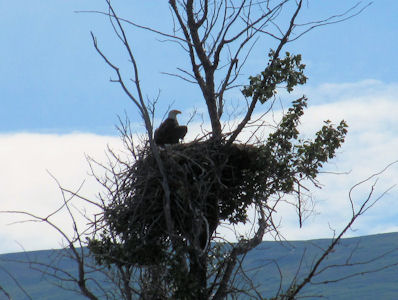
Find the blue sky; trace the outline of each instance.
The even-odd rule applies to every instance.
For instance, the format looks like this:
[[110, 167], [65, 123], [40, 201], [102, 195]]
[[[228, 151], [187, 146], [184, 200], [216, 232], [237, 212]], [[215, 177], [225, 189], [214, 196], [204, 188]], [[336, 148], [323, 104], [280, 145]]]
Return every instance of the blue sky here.
[[[16, 1], [1, 3], [0, 34], [4, 42], [0, 50], [1, 63], [0, 84], [2, 95], [2, 109], [0, 113], [0, 132], [37, 132], [64, 133], [79, 131], [103, 134], [117, 134], [113, 126], [117, 121], [116, 115], [123, 115], [125, 110], [132, 118], [137, 117], [134, 108], [117, 85], [108, 82], [113, 74], [96, 53], [91, 42], [90, 31], [95, 33], [101, 46], [109, 56], [125, 66], [127, 59], [120, 44], [115, 40], [106, 17], [94, 14], [78, 14], [73, 12], [80, 10], [104, 10], [104, 1]], [[396, 18], [398, 9], [398, 2], [391, 0], [377, 1], [357, 17], [342, 23], [316, 29], [290, 45], [287, 50], [302, 54], [307, 65], [308, 85], [317, 85], [323, 83], [354, 82], [372, 78], [387, 83], [398, 81], [397, 75], [398, 29]], [[188, 109], [193, 103], [200, 103], [201, 99], [197, 89], [182, 81], [159, 73], [163, 71], [173, 72], [177, 63], [184, 63], [180, 57], [181, 52], [173, 45], [158, 42], [155, 36], [144, 31], [132, 29], [128, 32], [140, 66], [142, 80], [147, 95], [152, 98], [161, 90], [160, 113], [172, 101], [181, 109]], [[129, 6], [119, 8], [121, 16], [132, 17], [139, 22], [161, 28], [169, 25], [169, 14], [164, 5], [155, 5], [150, 1], [146, 5], [133, 0]], [[305, 20], [324, 18], [334, 13], [341, 13], [356, 1], [317, 1], [309, 1], [308, 8], [304, 9]], [[264, 49], [257, 49], [255, 62], [262, 62], [269, 46], [264, 43]], [[253, 65], [254, 72], [260, 71], [262, 65]], [[117, 4], [127, 2], [117, 0]], [[188, 94], [194, 99], [186, 99]]]
[[[0, 113], [0, 191], [0, 210], [27, 210], [42, 214], [56, 208], [60, 202], [59, 192], [47, 169], [65, 185], [74, 189], [86, 180], [83, 192], [90, 197], [96, 194], [98, 187], [88, 179], [85, 153], [105, 160], [104, 150], [107, 145], [121, 147], [115, 128], [119, 115], [127, 113], [133, 122], [139, 122], [137, 111], [117, 84], [108, 82], [114, 75], [95, 51], [90, 36], [90, 31], [94, 32], [103, 51], [127, 72], [129, 67], [124, 51], [114, 36], [107, 17], [91, 13], [74, 13], [83, 10], [105, 10], [105, 1], [16, 0], [0, 2], [0, 35], [2, 39], [0, 71], [1, 108]], [[303, 121], [303, 133], [311, 132], [322, 124], [322, 120], [330, 118], [336, 122], [344, 118], [350, 125], [347, 142], [329, 168], [334, 171], [352, 171], [348, 177], [322, 177], [326, 187], [321, 191], [313, 191], [318, 215], [310, 218], [303, 229], [298, 229], [295, 213], [288, 210], [284, 217], [286, 238], [303, 239], [330, 236], [329, 225], [340, 228], [350, 214], [347, 208], [347, 192], [351, 186], [398, 158], [398, 71], [398, 2], [394, 0], [378, 0], [359, 15], [345, 22], [316, 29], [289, 45], [286, 50], [302, 54], [307, 67], [308, 84], [291, 96], [309, 95], [310, 105]], [[160, 92], [157, 122], [161, 119], [169, 104], [183, 111], [182, 122], [186, 121], [193, 108], [203, 109], [202, 98], [197, 88], [178, 79], [160, 73], [175, 71], [175, 67], [187, 64], [182, 52], [174, 44], [158, 42], [156, 35], [129, 27], [128, 32], [139, 66], [145, 95], [152, 99]], [[15, 220], [15, 216], [3, 219], [0, 223], [0, 252], [19, 251], [21, 244], [28, 250], [60, 246], [55, 234], [44, 227], [28, 229], [25, 224], [7, 225]], [[121, 16], [164, 30], [170, 28], [170, 19], [166, 1], [114, 1]], [[398, 230], [397, 190], [387, 195], [383, 204], [370, 211], [352, 235], [369, 234]], [[302, 20], [320, 19], [343, 12], [357, 1], [336, 0], [332, 1], [308, 1]], [[259, 43], [247, 65], [247, 76], [256, 74], [263, 66], [270, 44], [266, 41]], [[398, 182], [398, 167], [394, 168], [379, 181], [380, 191]], [[193, 123], [189, 133], [198, 132], [199, 127]]]

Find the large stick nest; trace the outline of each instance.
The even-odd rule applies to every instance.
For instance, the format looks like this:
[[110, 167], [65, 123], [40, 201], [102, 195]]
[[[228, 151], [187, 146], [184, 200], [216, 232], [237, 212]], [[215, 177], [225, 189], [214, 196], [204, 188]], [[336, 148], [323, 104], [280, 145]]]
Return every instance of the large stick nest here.
[[[175, 233], [189, 240], [199, 235], [201, 246], [205, 245], [215, 230], [221, 220], [227, 220], [232, 223], [245, 222], [247, 218], [246, 209], [257, 199], [262, 196], [267, 187], [265, 179], [269, 171], [269, 160], [264, 158], [264, 148], [251, 145], [236, 144], [228, 145], [219, 141], [207, 140], [207, 141], [173, 145], [159, 149], [161, 159], [170, 192], [171, 215]], [[127, 167], [118, 177], [117, 188], [113, 194], [113, 198], [105, 213], [105, 217], [113, 232], [120, 238], [120, 245], [115, 245], [103, 238], [100, 244], [92, 242], [91, 249], [98, 253], [112, 253], [119, 258], [124, 250], [126, 260], [130, 262], [147, 263], [154, 263], [153, 257], [161, 259], [163, 250], [167, 248], [170, 233], [166, 229], [166, 223], [164, 211], [165, 196], [164, 179], [161, 174], [159, 166], [155, 159], [149, 146], [142, 148], [139, 157], [132, 165]], [[207, 227], [207, 231], [203, 229], [204, 223]]]

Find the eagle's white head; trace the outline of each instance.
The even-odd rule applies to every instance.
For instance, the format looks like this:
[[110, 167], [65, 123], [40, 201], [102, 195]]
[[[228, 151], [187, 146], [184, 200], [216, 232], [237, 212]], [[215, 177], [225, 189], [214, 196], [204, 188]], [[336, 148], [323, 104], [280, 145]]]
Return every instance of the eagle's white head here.
[[177, 110], [171, 110], [168, 115], [168, 118], [172, 119], [177, 121], [177, 114], [181, 114], [181, 111]]

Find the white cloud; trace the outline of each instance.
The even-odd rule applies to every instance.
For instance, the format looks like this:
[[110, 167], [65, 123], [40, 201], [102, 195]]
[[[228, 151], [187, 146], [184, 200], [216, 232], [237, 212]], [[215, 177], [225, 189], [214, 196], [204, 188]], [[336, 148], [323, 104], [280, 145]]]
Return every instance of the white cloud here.
[[[25, 211], [43, 217], [55, 210], [62, 204], [62, 195], [55, 181], [48, 172], [52, 174], [60, 183], [64, 187], [75, 191], [84, 182], [81, 194], [91, 198], [95, 197], [100, 187], [88, 174], [89, 170], [85, 154], [91, 155], [101, 161], [105, 161], [105, 150], [108, 144], [113, 147], [120, 148], [121, 144], [119, 138], [89, 134], [49, 135], [21, 133], [23, 134], [0, 135], [0, 163], [1, 167], [0, 176], [0, 210]], [[29, 250], [43, 249], [59, 246], [61, 239], [58, 233], [47, 225], [35, 223], [23, 223], [11, 225], [6, 224], [28, 219], [22, 215], [8, 214], [1, 214], [0, 221], [0, 236], [1, 244], [0, 253], [16, 251], [20, 251], [22, 246]], [[65, 229], [70, 229], [70, 219], [65, 211], [49, 219]], [[71, 229], [66, 231], [71, 234]]]
[[[305, 221], [303, 228], [299, 229], [297, 213], [292, 206], [284, 205], [279, 206], [276, 220], [281, 222], [280, 229], [286, 239], [296, 240], [331, 237], [334, 232], [330, 229], [341, 230], [347, 223], [351, 215], [351, 208], [348, 195], [350, 188], [354, 185], [381, 170], [390, 163], [398, 160], [398, 84], [384, 84], [378, 81], [366, 80], [357, 83], [337, 84], [325, 84], [317, 87], [307, 88], [288, 98], [293, 99], [300, 97], [304, 93], [309, 97], [309, 106], [304, 115], [300, 126], [301, 132], [305, 137], [310, 138], [323, 125], [323, 121], [330, 119], [335, 125], [344, 119], [349, 125], [347, 138], [341, 149], [337, 153], [337, 157], [332, 160], [325, 166], [325, 170], [332, 172], [349, 172], [349, 174], [321, 174], [318, 179], [325, 186], [321, 189], [311, 189], [316, 213]], [[348, 232], [346, 236], [353, 236], [395, 231], [398, 229], [398, 186], [384, 196], [377, 204], [355, 223], [353, 230]], [[357, 205], [366, 199], [372, 185], [378, 177], [375, 193], [375, 198], [391, 186], [398, 184], [398, 164], [395, 164], [385, 172], [357, 188], [353, 194], [353, 200]], [[280, 117], [282, 113], [275, 111], [274, 116]], [[226, 236], [233, 238], [233, 234], [227, 232]], [[248, 226], [241, 232], [247, 232]]]
[[[334, 160], [328, 165], [327, 170], [337, 172], [352, 171], [347, 175], [322, 174], [319, 179], [326, 186], [321, 190], [314, 189], [313, 198], [316, 204], [315, 209], [318, 213], [306, 220], [302, 229], [298, 228], [298, 221], [294, 209], [284, 205], [278, 208], [278, 220], [281, 220], [281, 230], [285, 237], [292, 240], [328, 237], [332, 235], [330, 228], [341, 229], [350, 217], [350, 205], [348, 201], [348, 192], [351, 186], [383, 168], [389, 163], [398, 159], [398, 84], [385, 84], [375, 81], [365, 81], [359, 83], [336, 85], [325, 85], [305, 90], [310, 99], [322, 99], [330, 97], [330, 101], [316, 101], [306, 110], [301, 127], [303, 133], [308, 136], [320, 128], [323, 120], [330, 119], [336, 123], [345, 118], [349, 125], [349, 131], [346, 142]], [[63, 186], [73, 190], [78, 188], [82, 182], [86, 180], [81, 193], [90, 198], [95, 197], [101, 187], [88, 175], [88, 165], [85, 158], [85, 153], [95, 157], [100, 161], [106, 161], [105, 151], [108, 143], [114, 149], [121, 149], [122, 145], [118, 137], [101, 136], [90, 134], [51, 135], [19, 133], [19, 134], [0, 135], [0, 210], [23, 210], [43, 216], [57, 208], [62, 202], [61, 194], [55, 182], [47, 172], [47, 170], [57, 178]], [[35, 223], [7, 224], [24, 218], [14, 215], [0, 215], [0, 253], [20, 251], [20, 243], [26, 250], [45, 249], [59, 246], [61, 241], [59, 234], [47, 226]], [[394, 188], [353, 227], [358, 231], [349, 232], [350, 235], [360, 235], [394, 231], [398, 231], [398, 191]], [[375, 195], [378, 195], [391, 185], [398, 183], [398, 164], [380, 176]], [[365, 188], [359, 189], [354, 195], [354, 200], [358, 203], [363, 200], [370, 188], [368, 183]], [[67, 214], [61, 214], [53, 220], [66, 229], [70, 223]], [[199, 124], [191, 124], [189, 132], [192, 139], [200, 129]]]
[[[303, 229], [297, 229], [297, 222], [285, 222], [283, 231], [288, 239], [300, 239], [319, 238], [331, 236], [333, 232], [328, 228], [341, 229], [346, 223], [350, 217], [350, 205], [348, 199], [349, 189], [356, 183], [381, 170], [390, 163], [398, 160], [398, 95], [398, 84], [383, 84], [377, 81], [368, 80], [357, 83], [343, 84], [327, 84], [306, 91], [310, 99], [323, 99], [329, 97], [335, 101], [318, 101], [318, 104], [310, 105], [305, 114], [302, 121], [302, 129], [303, 133], [314, 132], [322, 125], [323, 120], [329, 119], [336, 123], [343, 119], [349, 124], [347, 139], [343, 146], [338, 152], [337, 157], [330, 162], [325, 169], [335, 172], [351, 172], [346, 175], [322, 174], [319, 180], [326, 186], [321, 190], [314, 190], [313, 195], [316, 202], [315, 210], [319, 213], [305, 222]], [[350, 231], [348, 235], [361, 235], [395, 231], [398, 227], [398, 209], [396, 204], [398, 200], [398, 190], [396, 187], [386, 195], [353, 226], [356, 231]], [[395, 164], [384, 173], [374, 178], [378, 178], [375, 193], [376, 197], [398, 182], [398, 164]], [[354, 201], [358, 204], [362, 202], [370, 191], [370, 185], [376, 181], [372, 180], [358, 188], [353, 194]]]

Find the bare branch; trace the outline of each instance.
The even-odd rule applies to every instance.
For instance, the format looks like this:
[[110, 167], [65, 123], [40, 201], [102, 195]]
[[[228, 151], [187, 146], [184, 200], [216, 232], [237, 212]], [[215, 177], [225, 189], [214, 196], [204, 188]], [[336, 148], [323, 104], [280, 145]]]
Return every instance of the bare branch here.
[[[271, 67], [279, 56], [280, 52], [285, 44], [288, 42], [288, 39], [295, 25], [295, 20], [298, 14], [301, 9], [302, 4], [302, 0], [300, 0], [294, 13], [290, 21], [290, 25], [275, 51], [274, 55], [271, 61], [269, 66]], [[245, 116], [241, 122], [234, 131], [232, 135], [230, 137], [228, 141], [229, 144], [232, 144], [235, 140], [236, 138], [251, 118], [252, 115], [258, 101], [258, 98], [255, 94], [252, 99], [249, 107]]]
[[141, 25], [136, 23], [132, 21], [121, 17], [117, 17], [112, 13], [108, 13], [100, 11], [90, 10], [86, 10], [88, 11], [75, 11], [75, 13], [91, 13], [104, 15], [109, 17], [112, 19], [117, 19], [123, 22], [138, 28], [149, 31], [162, 36], [183, 42], [186, 42], [186, 40], [179, 37], [175, 35], [172, 35], [162, 32], [151, 27]]
[[355, 210], [351, 196], [353, 189], [386, 171], [391, 165], [398, 163], [398, 161], [396, 161], [386, 166], [383, 170], [372, 175], [363, 181], [360, 182], [352, 187], [349, 194], [350, 204], [351, 202], [352, 215], [351, 219], [339, 234], [336, 238], [334, 238], [328, 247], [317, 260], [308, 275], [303, 279], [301, 283], [296, 286], [291, 294], [292, 299], [302, 290], [304, 286], [311, 282], [312, 278], [318, 274], [319, 274], [318, 268], [319, 268], [321, 263], [332, 253], [334, 248], [340, 241], [347, 231], [351, 227], [358, 217], [362, 215], [382, 197], [379, 197], [371, 203], [371, 199], [374, 191], [374, 186], [373, 184], [367, 198], [363, 201], [358, 210]]

